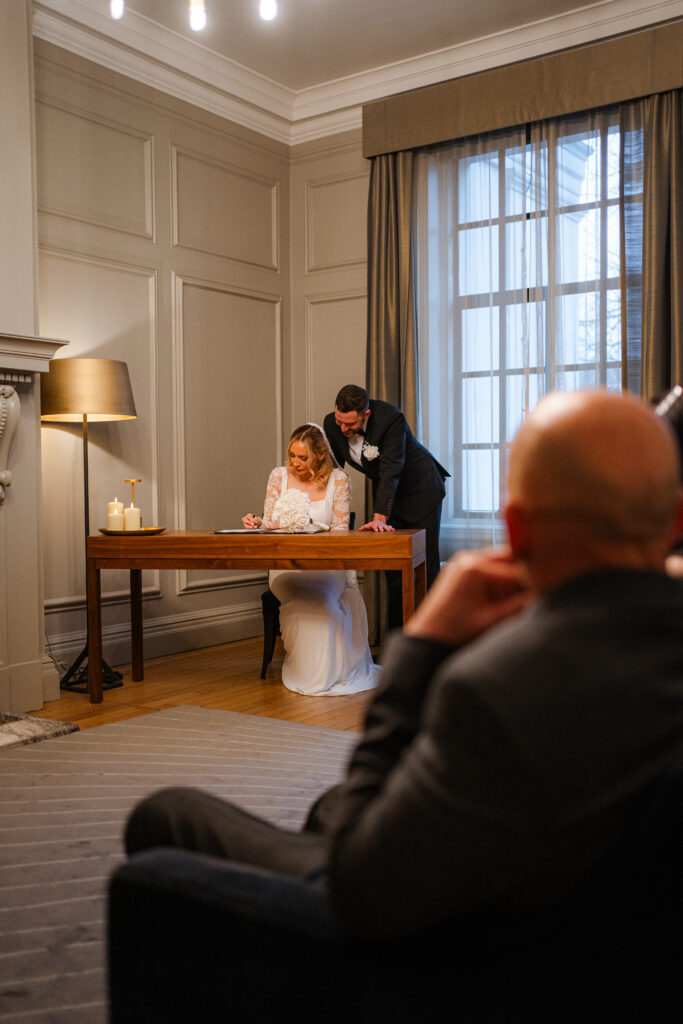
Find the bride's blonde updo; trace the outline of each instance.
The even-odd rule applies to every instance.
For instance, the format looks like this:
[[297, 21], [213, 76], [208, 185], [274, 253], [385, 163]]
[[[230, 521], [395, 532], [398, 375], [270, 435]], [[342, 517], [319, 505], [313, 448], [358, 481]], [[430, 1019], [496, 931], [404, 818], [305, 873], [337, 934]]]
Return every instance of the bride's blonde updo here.
[[322, 485], [326, 484], [332, 471], [337, 465], [331, 450], [327, 437], [323, 431], [317, 424], [307, 423], [297, 428], [293, 431], [288, 444], [288, 453], [292, 442], [299, 442], [303, 444], [308, 454], [314, 480]]

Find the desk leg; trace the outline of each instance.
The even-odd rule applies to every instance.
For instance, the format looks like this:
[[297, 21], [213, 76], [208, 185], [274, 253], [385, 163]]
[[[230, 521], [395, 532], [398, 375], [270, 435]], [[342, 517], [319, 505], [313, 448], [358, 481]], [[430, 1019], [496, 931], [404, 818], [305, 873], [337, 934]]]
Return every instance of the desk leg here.
[[142, 623], [142, 571], [138, 569], [130, 569], [130, 576], [131, 639], [132, 657], [132, 681], [141, 681], [144, 677], [143, 628]]
[[419, 605], [424, 598], [426, 593], [426, 560], [424, 560], [415, 567], [415, 608]]
[[88, 636], [88, 684], [91, 703], [101, 703], [103, 698], [102, 677], [102, 627], [101, 604], [101, 588], [100, 571], [92, 560], [88, 559], [86, 573]]
[[411, 562], [408, 566], [404, 566], [402, 570], [402, 599], [403, 621], [405, 625], [412, 616], [415, 608], [415, 597], [414, 570]]

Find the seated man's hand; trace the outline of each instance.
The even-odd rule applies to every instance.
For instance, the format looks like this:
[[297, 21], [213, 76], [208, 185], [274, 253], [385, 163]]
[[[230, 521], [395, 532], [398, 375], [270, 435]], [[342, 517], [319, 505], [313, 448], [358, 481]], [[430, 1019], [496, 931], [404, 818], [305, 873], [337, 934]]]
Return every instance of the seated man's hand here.
[[666, 560], [665, 567], [667, 574], [671, 576], [679, 577], [683, 576], [683, 556], [674, 554], [669, 556]]
[[413, 616], [404, 628], [406, 634], [435, 640], [459, 647], [484, 632], [492, 626], [521, 611], [531, 600], [532, 595], [522, 566], [513, 559], [508, 549], [490, 549], [474, 552], [464, 551], [455, 555], [442, 570]]
[[395, 532], [394, 527], [387, 523], [386, 516], [376, 513], [371, 521], [359, 527], [359, 532], [363, 531], [384, 532]]

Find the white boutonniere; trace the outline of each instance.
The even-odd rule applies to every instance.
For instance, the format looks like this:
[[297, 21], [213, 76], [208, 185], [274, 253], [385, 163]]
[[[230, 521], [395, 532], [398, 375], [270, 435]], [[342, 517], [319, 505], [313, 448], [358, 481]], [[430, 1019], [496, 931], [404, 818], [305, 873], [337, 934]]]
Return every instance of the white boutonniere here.
[[362, 447], [362, 454], [368, 461], [372, 461], [378, 457], [380, 453], [377, 446], [364, 443]]

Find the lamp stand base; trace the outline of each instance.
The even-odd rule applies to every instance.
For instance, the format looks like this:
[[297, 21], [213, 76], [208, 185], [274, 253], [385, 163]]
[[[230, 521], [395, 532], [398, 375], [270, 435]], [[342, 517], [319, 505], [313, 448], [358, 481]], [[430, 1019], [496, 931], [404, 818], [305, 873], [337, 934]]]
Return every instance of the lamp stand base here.
[[[88, 646], [87, 643], [60, 681], [60, 690], [86, 694], [90, 692], [88, 682], [88, 667], [87, 662]], [[112, 668], [102, 659], [102, 690], [117, 688], [123, 686], [123, 675]]]

